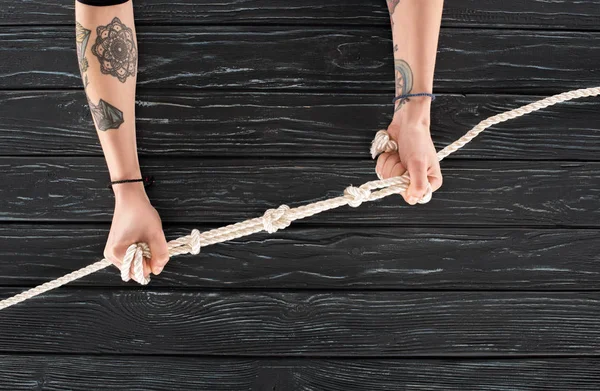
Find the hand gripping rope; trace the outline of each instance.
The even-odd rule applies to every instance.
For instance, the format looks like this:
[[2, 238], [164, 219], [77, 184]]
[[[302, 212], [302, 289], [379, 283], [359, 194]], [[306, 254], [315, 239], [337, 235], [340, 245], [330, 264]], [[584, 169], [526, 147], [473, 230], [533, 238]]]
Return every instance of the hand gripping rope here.
[[[293, 208], [284, 205], [266, 211], [263, 216], [200, 233], [197, 229], [193, 229], [190, 234], [168, 242], [169, 256], [191, 253], [198, 254], [203, 247], [257, 233], [263, 230], [272, 233], [289, 226], [293, 221], [302, 219], [332, 209], [346, 205], [357, 207], [364, 202], [377, 200], [393, 194], [403, 193], [411, 181], [406, 173], [402, 176], [368, 182], [358, 187], [350, 186], [343, 191], [345, 195]], [[600, 95], [600, 86], [561, 93], [491, 117], [482, 121], [460, 138], [437, 153], [439, 161], [461, 148], [490, 126], [563, 102], [579, 98]], [[112, 264], [109, 260], [103, 259], [88, 266], [4, 300], [0, 301], [0, 310], [21, 302], [103, 269]], [[150, 249], [146, 243], [135, 243], [128, 247], [123, 262], [121, 276], [124, 281], [129, 281], [130, 268], [133, 263], [134, 280], [143, 285], [150, 283], [143, 275], [143, 257], [150, 257]], [[397, 150], [397, 143], [391, 139], [385, 130], [379, 130], [376, 135], [371, 147], [371, 154], [374, 159], [379, 153]], [[419, 202], [426, 203], [431, 199], [431, 187], [428, 192]]]

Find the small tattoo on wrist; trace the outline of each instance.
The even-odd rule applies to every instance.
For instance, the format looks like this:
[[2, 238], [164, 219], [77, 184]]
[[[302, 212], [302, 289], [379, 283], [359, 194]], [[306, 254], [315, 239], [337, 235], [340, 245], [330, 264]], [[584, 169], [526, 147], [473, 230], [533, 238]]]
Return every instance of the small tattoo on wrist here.
[[[396, 96], [408, 94], [412, 91], [413, 83], [413, 74], [411, 69], [408, 63], [401, 59], [395, 59], [395, 69], [396, 91]], [[397, 101], [397, 105], [394, 111], [398, 111], [406, 102], [406, 99], [401, 99]]]

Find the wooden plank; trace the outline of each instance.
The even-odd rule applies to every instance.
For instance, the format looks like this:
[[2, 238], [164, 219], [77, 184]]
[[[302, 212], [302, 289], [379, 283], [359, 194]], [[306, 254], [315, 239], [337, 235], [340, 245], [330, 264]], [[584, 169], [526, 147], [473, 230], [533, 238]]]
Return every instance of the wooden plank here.
[[[260, 356], [375, 356], [379, 357], [459, 355], [591, 355], [600, 352], [600, 293], [502, 292], [364, 292], [312, 293], [302, 292], [164, 291], [160, 292], [137, 288], [124, 290], [95, 290], [63, 289], [4, 310], [0, 319], [0, 352], [75, 353], [186, 354]], [[2, 289], [3, 298], [17, 292]]]
[[[370, 25], [389, 26], [388, 12], [383, 1], [345, 0], [330, 0], [326, 2], [318, 0], [296, 0], [291, 7], [289, 3], [264, 0], [207, 0], [200, 2], [196, 0], [180, 0], [174, 3], [140, 1], [134, 3], [136, 23], [140, 25], [161, 23], [166, 24], [263, 24], [290, 25]], [[600, 16], [600, 0], [591, 0], [574, 2], [566, 0], [555, 0], [551, 2], [540, 0], [519, 1], [513, 0], [500, 2], [492, 0], [453, 0], [445, 2], [442, 22], [443, 26], [466, 27], [490, 27], [542, 29], [597, 30]], [[73, 24], [74, 3], [57, 0], [25, 0], [18, 2], [7, 0], [0, 0], [0, 7], [7, 11], [0, 16], [0, 25]]]
[[[141, 89], [152, 88], [254, 90], [271, 90], [384, 91], [391, 96], [393, 92], [392, 50], [390, 30], [381, 28], [345, 28], [311, 28], [192, 26], [183, 29], [178, 26], [148, 26], [139, 28], [140, 63], [138, 85]], [[482, 30], [475, 34], [469, 29], [446, 29], [441, 32], [435, 83], [435, 92], [545, 94], [596, 85], [598, 81], [594, 71], [600, 61], [600, 33]], [[59, 27], [1, 27], [0, 38], [5, 43], [0, 49], [0, 55], [11, 60], [0, 63], [0, 89], [82, 88], [76, 60], [73, 28]]]
[[[331, 227], [327, 228], [292, 228], [269, 235], [265, 233], [204, 248], [199, 256], [175, 256], [161, 275], [152, 279], [150, 289], [157, 287], [263, 289], [456, 289], [464, 290], [531, 289], [541, 290], [597, 289], [600, 284], [600, 243], [598, 230], [559, 229], [434, 228]], [[59, 277], [101, 259], [109, 229], [109, 225], [33, 225], [11, 224], [0, 228], [0, 286], [34, 286]], [[130, 285], [121, 281], [116, 269], [111, 267], [70, 284], [70, 286], [120, 287]], [[169, 227], [164, 228], [168, 240], [188, 234], [193, 227]], [[209, 228], [200, 226], [201, 231]]]
[[[399, 196], [365, 204], [358, 208], [344, 207], [306, 219], [311, 224], [347, 224], [351, 223], [430, 226], [440, 224], [456, 226], [480, 225], [597, 227], [600, 220], [600, 163], [570, 162], [550, 162], [468, 161], [455, 160], [443, 163], [444, 184], [427, 205], [409, 206]], [[256, 159], [177, 159], [156, 157], [140, 161], [144, 172], [156, 176], [156, 185], [147, 192], [165, 222], [215, 223], [234, 222], [262, 215], [266, 209], [286, 204], [292, 207], [340, 195], [347, 186], [360, 184], [376, 179], [372, 160]], [[108, 176], [103, 158], [42, 158], [6, 157], [0, 159], [0, 183], [6, 184], [0, 190], [0, 219], [30, 221], [112, 221], [113, 197], [107, 185]]]
[[[233, 93], [159, 92], [139, 96], [137, 105], [138, 145], [139, 154], [145, 156], [157, 155], [210, 157], [215, 156], [331, 157], [369, 158], [368, 148], [376, 130], [387, 127], [391, 117], [389, 96], [384, 94], [370, 95], [345, 94]], [[0, 155], [82, 155], [103, 156], [88, 110], [83, 91], [31, 91], [24, 92], [0, 91]], [[562, 104], [495, 126], [459, 153], [460, 158], [493, 159], [598, 160], [597, 146], [600, 142], [600, 99], [591, 98]], [[441, 148], [457, 139], [483, 119], [543, 98], [542, 96], [440, 95], [432, 108], [432, 135], [437, 148]]]
[[44, 389], [63, 389], [88, 391], [92, 381], [95, 390], [163, 390], [186, 389], [219, 391], [242, 390], [349, 391], [407, 389], [423, 388], [429, 390], [484, 390], [517, 389], [525, 391], [574, 389], [596, 391], [600, 380], [598, 368], [600, 361], [596, 358], [533, 359], [492, 360], [472, 359], [417, 359], [405, 360], [383, 359], [285, 359], [164, 357], [25, 355], [2, 355], [0, 359], [3, 364], [0, 370], [0, 383], [10, 391], [31, 390], [32, 384], [44, 385]]

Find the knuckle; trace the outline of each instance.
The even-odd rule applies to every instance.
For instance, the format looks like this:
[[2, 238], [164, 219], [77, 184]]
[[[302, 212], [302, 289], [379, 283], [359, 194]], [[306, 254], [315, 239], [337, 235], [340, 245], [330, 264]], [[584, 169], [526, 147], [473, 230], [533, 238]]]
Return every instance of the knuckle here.
[[162, 264], [166, 264], [168, 262], [170, 258], [168, 254], [163, 254], [157, 257], [157, 261]]
[[417, 197], [421, 197], [425, 195], [427, 191], [427, 187], [425, 186], [415, 186], [410, 193], [411, 193], [412, 196]]
[[415, 182], [414, 188], [415, 190], [420, 192], [423, 191], [423, 192], [427, 190], [427, 184], [423, 182], [417, 182], [416, 184]]
[[410, 161], [412, 166], [420, 168], [428, 166], [427, 165], [427, 160], [425, 157], [421, 156], [414, 156], [410, 158]]
[[443, 178], [440, 176], [433, 176], [435, 177], [431, 177], [430, 183], [433, 191], [435, 191], [439, 189], [442, 186], [443, 182]]
[[157, 252], [156, 254], [152, 254], [151, 262], [152, 264], [156, 264], [163, 265], [167, 263], [170, 257], [169, 253], [167, 252]]

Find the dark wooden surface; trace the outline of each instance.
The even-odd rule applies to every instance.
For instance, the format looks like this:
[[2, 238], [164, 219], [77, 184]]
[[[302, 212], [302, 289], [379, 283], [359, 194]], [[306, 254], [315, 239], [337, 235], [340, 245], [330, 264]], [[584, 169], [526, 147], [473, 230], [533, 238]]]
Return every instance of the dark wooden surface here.
[[[355, 223], [373, 225], [480, 226], [541, 226], [600, 227], [600, 162], [455, 160], [444, 162], [445, 185], [438, 190], [430, 203], [413, 207], [403, 202], [400, 196], [387, 198], [379, 202], [367, 203], [358, 208], [338, 208], [297, 223], [325, 224], [337, 226]], [[359, 185], [375, 178], [373, 161], [363, 159], [332, 159], [184, 158], [180, 159], [157, 156], [143, 159], [141, 163], [147, 172], [152, 172], [160, 185], [147, 189], [164, 222], [203, 222], [226, 223], [254, 217], [283, 203], [293, 206], [340, 195], [349, 184]], [[1, 189], [0, 221], [23, 221], [34, 219], [41, 221], [111, 221], [113, 201], [111, 192], [106, 186], [106, 166], [102, 157], [1, 157], [0, 162], [0, 183], [12, 184]]]
[[[271, 25], [376, 25], [387, 28], [390, 21], [385, 2], [357, 0], [303, 0], [295, 1], [292, 7], [289, 3], [269, 0], [178, 0], [175, 7], [172, 3], [147, 0], [134, 3], [137, 24], [196, 25], [200, 24]], [[452, 0], [445, 4], [442, 25], [446, 27], [493, 28], [516, 28], [566, 30], [599, 30], [600, 0], [573, 1], [569, 0], [531, 0], [523, 1], [513, 0], [500, 2], [496, 0]], [[7, 12], [0, 14], [0, 25], [63, 25], [72, 23], [73, 3], [60, 0], [23, 0], [19, 3], [9, 0], [0, 0], [0, 7]]]
[[[10, 352], [67, 353], [101, 353], [223, 355], [250, 356], [397, 356], [512, 355], [554, 355], [558, 353], [577, 356], [597, 353], [600, 349], [600, 292], [381, 292], [281, 292], [261, 291], [239, 292], [234, 290], [203, 292], [186, 289], [146, 290], [137, 287], [130, 289], [66, 289], [46, 294], [46, 299], [33, 301], [27, 305], [7, 309], [0, 319], [0, 344]], [[14, 293], [14, 289], [3, 289], [2, 294]]]
[[[113, 266], [34, 300], [4, 310], [0, 315], [0, 390], [258, 390], [263, 391], [470, 390], [600, 390], [600, 157], [600, 99], [580, 99], [495, 126], [442, 164], [444, 184], [429, 204], [410, 207], [397, 197], [313, 216], [271, 236], [265, 233], [205, 248], [199, 256], [178, 256], [146, 287], [121, 282]], [[375, 179], [367, 148], [375, 132], [390, 121], [393, 71], [389, 20], [384, 0], [295, 1], [249, 0], [135, 1], [140, 57], [137, 109], [138, 144], [143, 169], [158, 179], [148, 194], [163, 218], [167, 239], [257, 216], [283, 203], [293, 206], [339, 195], [345, 187]], [[7, 297], [100, 259], [111, 223], [113, 198], [106, 186], [107, 170], [83, 93], [76, 63], [72, 1], [0, 1], [0, 227], [0, 297]], [[449, 144], [483, 119], [564, 90], [600, 85], [600, 1], [446, 0], [436, 71], [432, 134], [437, 149]]]
[[[177, 90], [170, 92], [155, 92], [138, 95], [138, 148], [140, 156], [233, 157], [239, 156], [369, 158], [368, 146], [372, 139], [374, 129], [385, 128], [389, 122], [389, 94], [267, 93], [216, 93]], [[600, 120], [600, 100], [582, 99], [556, 106], [494, 126], [494, 130], [475, 140], [466, 148], [448, 158], [499, 160], [569, 160], [600, 161], [598, 150], [600, 135], [596, 128]], [[0, 155], [23, 156], [103, 156], [97, 135], [89, 130], [92, 124], [85, 97], [78, 91], [0, 92]], [[438, 149], [454, 141], [484, 118], [530, 103], [545, 96], [515, 95], [444, 95], [436, 98], [432, 121], [432, 137]], [[22, 137], [13, 137], [16, 132]]]
[[69, 356], [1, 355], [0, 381], [13, 391], [26, 391], [31, 389], [88, 391], [90, 384], [94, 384], [94, 390], [152, 390], [173, 389], [174, 378], [183, 389], [225, 391], [238, 390], [291, 390], [364, 391], [361, 385], [368, 384], [369, 390], [378, 391], [397, 390], [399, 385], [408, 385], [405, 389], [423, 389], [435, 391], [446, 391], [450, 389], [471, 390], [500, 390], [513, 389], [532, 391], [548, 389], [575, 390], [594, 390], [600, 379], [598, 368], [600, 360], [593, 358], [564, 358], [512, 359], [508, 360], [469, 358], [457, 359], [355, 359], [351, 360], [282, 358], [270, 359], [203, 357], [170, 357], [166, 360], [160, 357], [111, 355], [97, 356], [73, 355]]
[[[138, 83], [141, 91], [151, 89], [254, 90], [383, 92], [393, 95], [393, 58], [390, 27], [361, 27], [232, 26], [141, 26], [138, 30], [140, 61]], [[556, 93], [567, 89], [582, 88], [598, 82], [598, 74], [594, 71], [600, 61], [600, 32], [544, 31], [488, 29], [473, 31], [467, 28], [450, 28], [441, 31], [434, 86], [437, 92], [474, 93]], [[74, 29], [70, 27], [49, 26], [45, 27], [23, 27], [0, 27], [0, 36], [4, 43], [0, 55], [11, 60], [0, 63], [0, 88], [18, 89], [61, 88], [82, 88], [74, 46]], [[51, 45], [38, 50], [50, 41]]]
[[[600, 252], [599, 229], [515, 228], [495, 228], [368, 227], [348, 225], [342, 228], [326, 227], [292, 227], [271, 235], [264, 233], [202, 249], [202, 256], [196, 257], [190, 255], [174, 257], [160, 277], [153, 280], [151, 287], [265, 289], [428, 290], [542, 290], [546, 291], [595, 290], [600, 283]], [[108, 224], [19, 224], [5, 225], [0, 231], [0, 285], [14, 287], [36, 285], [84, 266], [102, 252]], [[72, 282], [72, 286], [124, 287], [114, 269], [106, 269], [91, 276]], [[185, 235], [194, 227], [204, 230], [212, 228], [206, 224], [167, 224], [164, 231], [169, 239]], [[77, 246], [73, 242], [73, 237], [77, 237]]]

